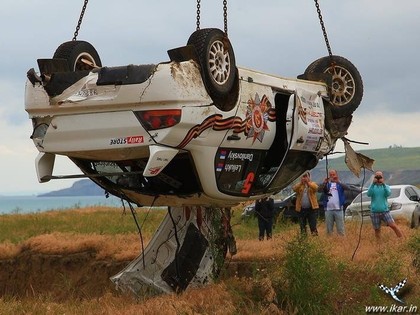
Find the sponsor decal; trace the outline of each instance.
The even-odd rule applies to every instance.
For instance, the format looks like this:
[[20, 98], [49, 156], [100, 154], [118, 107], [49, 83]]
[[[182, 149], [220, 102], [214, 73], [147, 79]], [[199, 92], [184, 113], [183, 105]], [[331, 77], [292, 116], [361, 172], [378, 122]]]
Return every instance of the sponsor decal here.
[[242, 167], [241, 165], [233, 164], [226, 164], [225, 167], [225, 171], [230, 172], [240, 172]]
[[142, 136], [130, 136], [128, 137], [127, 138], [127, 143], [130, 144], [136, 144], [143, 143], [144, 141], [144, 137]]
[[246, 160], [253, 161], [253, 153], [247, 153], [233, 152], [231, 151], [228, 156], [228, 159], [233, 160], [239, 160], [243, 161]]
[[163, 167], [152, 167], [154, 168], [149, 168], [148, 171], [151, 175], [157, 175], [155, 174], [159, 173], [162, 168]]
[[91, 96], [95, 96], [99, 94], [97, 93], [96, 89], [83, 89], [79, 91], [76, 94], [76, 96], [84, 97], [86, 98]]
[[303, 107], [301, 102], [299, 98], [297, 98], [297, 105], [298, 117], [302, 120], [304, 124], [307, 124], [307, 120], [306, 116], [307, 116], [306, 108]]
[[317, 96], [318, 95], [310, 95], [308, 98], [300, 94], [298, 98], [297, 96], [297, 106], [298, 116], [302, 121], [306, 125], [309, 121], [308, 117], [323, 119], [324, 115], [321, 111], [321, 105]]
[[129, 137], [114, 138], [110, 139], [110, 145], [118, 145], [135, 144], [139, 144], [144, 143], [144, 136], [127, 136]]

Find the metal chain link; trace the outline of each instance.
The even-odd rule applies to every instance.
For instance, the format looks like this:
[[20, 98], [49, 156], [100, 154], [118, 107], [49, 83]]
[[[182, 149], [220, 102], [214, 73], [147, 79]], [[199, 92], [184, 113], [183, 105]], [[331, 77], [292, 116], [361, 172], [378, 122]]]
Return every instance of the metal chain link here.
[[197, 31], [200, 30], [200, 4], [201, 0], [197, 0], [197, 9], [196, 13], [197, 11], [196, 20], [196, 29]]
[[85, 0], [81, 12], [76, 28], [75, 33], [74, 31], [74, 36], [72, 40], [75, 41], [78, 35], [83, 18], [88, 2], [88, 0]]
[[223, 13], [224, 19], [224, 31], [227, 37], [228, 32], [227, 21], [227, 0], [224, 0], [223, 3], [223, 11], [224, 15]]
[[332, 58], [332, 53], [328, 38], [325, 26], [324, 25], [324, 24], [321, 12], [319, 5], [318, 0], [314, 0], [321, 26], [323, 33], [324, 38], [327, 48], [329, 55], [330, 58]]

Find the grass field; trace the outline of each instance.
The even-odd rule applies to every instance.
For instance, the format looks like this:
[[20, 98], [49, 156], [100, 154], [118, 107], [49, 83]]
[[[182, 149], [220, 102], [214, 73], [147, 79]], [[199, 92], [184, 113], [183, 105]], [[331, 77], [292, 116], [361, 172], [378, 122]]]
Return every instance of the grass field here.
[[[272, 241], [258, 242], [257, 237], [257, 224], [255, 220], [241, 221], [239, 208], [235, 210], [232, 220], [234, 234], [237, 240], [238, 254], [232, 257], [228, 256], [220, 278], [214, 283], [202, 288], [189, 289], [181, 294], [136, 297], [116, 291], [107, 276], [139, 255], [141, 246], [138, 233], [131, 214], [119, 208], [86, 208], [64, 211], [53, 211], [44, 213], [5, 215], [0, 216], [0, 281], [2, 295], [0, 299], [0, 314], [364, 314], [367, 306], [377, 307], [406, 306], [420, 313], [420, 231], [409, 229], [407, 222], [397, 222], [404, 234], [404, 238], [398, 239], [389, 228], [383, 228], [382, 242], [376, 243], [370, 224], [346, 223], [346, 237], [326, 236], [324, 222], [319, 222], [320, 236], [303, 238], [299, 236], [297, 224], [277, 223]], [[165, 214], [165, 210], [138, 209], [137, 217], [146, 244]], [[378, 288], [378, 282], [388, 286], [394, 285], [406, 277], [408, 283], [397, 295], [407, 303], [401, 305]]]

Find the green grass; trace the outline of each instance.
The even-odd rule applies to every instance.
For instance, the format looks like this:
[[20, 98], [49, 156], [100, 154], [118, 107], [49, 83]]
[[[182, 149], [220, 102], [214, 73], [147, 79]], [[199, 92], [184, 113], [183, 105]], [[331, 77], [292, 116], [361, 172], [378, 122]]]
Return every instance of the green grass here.
[[[0, 242], [8, 241], [15, 244], [41, 234], [48, 234], [54, 232], [65, 233], [88, 234], [98, 234], [115, 235], [139, 232], [129, 208], [124, 211], [122, 208], [104, 208], [104, 210], [98, 211], [85, 211], [81, 209], [74, 210], [39, 212], [28, 214], [6, 214], [0, 215]], [[151, 237], [167, 212], [165, 208], [149, 210], [147, 208], [137, 209], [135, 210], [138, 223], [142, 230], [143, 236], [147, 237]], [[243, 220], [240, 215], [242, 210], [238, 208], [234, 213], [231, 222], [235, 237], [242, 239], [254, 239], [257, 232], [257, 222], [255, 218], [248, 220]]]
[[[112, 235], [132, 233], [138, 232], [130, 211], [117, 208], [109, 208], [108, 210], [100, 211], [88, 211], [78, 210], [76, 216], [74, 211], [69, 210], [63, 211], [58, 211], [40, 212], [29, 214], [7, 215], [0, 215], [0, 242], [8, 241], [15, 244], [41, 234], [48, 234], [54, 232], [69, 233], [92, 234], [103, 234]], [[166, 212], [165, 210], [136, 211], [137, 222], [142, 226], [142, 231], [145, 236], [151, 236], [163, 218]], [[143, 223], [147, 220], [147, 225]]]
[[[0, 215], [0, 242], [8, 241], [15, 244], [41, 234], [48, 234], [54, 232], [65, 233], [88, 234], [101, 234], [112, 235], [132, 233], [137, 233], [138, 231], [132, 215], [129, 209], [124, 210], [121, 208], [104, 208], [104, 210], [98, 211], [92, 211], [81, 209], [75, 211], [71, 210], [55, 210], [44, 212], [38, 212], [27, 214], [6, 214]], [[162, 221], [166, 213], [166, 208], [156, 208], [149, 210], [146, 208], [136, 208], [135, 210], [137, 221], [142, 230], [143, 236], [151, 236]], [[248, 220], [241, 219], [241, 209], [238, 208], [233, 214], [231, 223], [235, 236], [241, 239], [254, 239], [257, 232], [257, 224], [255, 218]]]

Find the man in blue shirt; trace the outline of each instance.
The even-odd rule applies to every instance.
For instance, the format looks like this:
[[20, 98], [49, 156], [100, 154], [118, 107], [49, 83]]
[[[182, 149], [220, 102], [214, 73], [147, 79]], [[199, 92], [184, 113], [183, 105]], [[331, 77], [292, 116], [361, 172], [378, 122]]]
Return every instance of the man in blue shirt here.
[[387, 200], [391, 193], [391, 189], [388, 185], [384, 183], [383, 173], [380, 171], [376, 171], [373, 181], [369, 188], [367, 192], [367, 196], [371, 197], [371, 219], [373, 227], [375, 231], [375, 235], [377, 239], [380, 239], [380, 233], [381, 221], [384, 221], [387, 225], [393, 229], [397, 237], [401, 237], [402, 233], [395, 223], [390, 213]]

